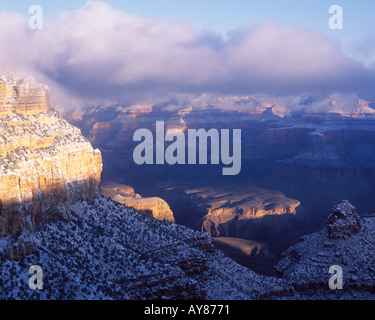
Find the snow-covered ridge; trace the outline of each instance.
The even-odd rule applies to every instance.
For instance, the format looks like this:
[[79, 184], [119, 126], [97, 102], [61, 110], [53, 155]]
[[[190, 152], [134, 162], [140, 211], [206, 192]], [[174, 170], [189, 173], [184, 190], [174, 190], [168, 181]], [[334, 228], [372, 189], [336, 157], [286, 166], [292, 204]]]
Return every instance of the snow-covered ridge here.
[[[296, 299], [374, 299], [375, 281], [375, 255], [374, 251], [375, 243], [375, 218], [359, 218], [354, 207], [346, 200], [332, 209], [332, 214], [328, 217], [326, 228], [319, 232], [302, 237], [301, 242], [291, 247], [284, 254], [284, 258], [276, 265], [276, 270], [280, 277], [290, 282], [294, 286]], [[328, 273], [331, 266], [339, 266], [343, 271], [343, 290], [331, 290], [328, 286], [328, 281], [332, 275]]]
[[[213, 241], [208, 235], [165, 221], [158, 221], [140, 214], [105, 197], [101, 197], [88, 201], [81, 201], [71, 207], [71, 216], [69, 220], [46, 224], [32, 234], [26, 234], [21, 237], [34, 246], [35, 252], [20, 261], [11, 261], [6, 259], [5, 250], [0, 248], [0, 271], [3, 275], [0, 281], [0, 299], [172, 299], [194, 298], [205, 299], [255, 299], [268, 290], [279, 290], [283, 281], [272, 278], [262, 277], [226, 258], [221, 252], [214, 249]], [[38, 292], [28, 289], [28, 266], [38, 264], [43, 268], [44, 280], [44, 289]], [[0, 238], [0, 245], [6, 243], [6, 238]], [[8, 248], [12, 240], [8, 238]]]
[[[344, 239], [329, 239], [327, 230], [304, 237], [300, 243], [290, 248], [277, 268], [281, 278], [261, 276], [239, 265], [216, 249], [213, 240], [207, 235], [167, 221], [159, 221], [140, 214], [108, 198], [100, 197], [87, 201], [80, 201], [72, 206], [69, 220], [47, 223], [31, 234], [25, 234], [17, 241], [24, 241], [34, 246], [34, 252], [19, 261], [8, 260], [6, 251], [12, 244], [12, 237], [0, 237], [0, 299], [187, 299], [213, 299], [217, 300], [250, 299], [371, 299], [374, 286], [374, 259], [375, 219], [362, 219], [362, 230]], [[344, 290], [331, 290], [328, 285], [329, 267], [336, 264], [344, 268]], [[28, 286], [28, 267], [36, 264], [43, 268], [43, 290], [30, 290]]]

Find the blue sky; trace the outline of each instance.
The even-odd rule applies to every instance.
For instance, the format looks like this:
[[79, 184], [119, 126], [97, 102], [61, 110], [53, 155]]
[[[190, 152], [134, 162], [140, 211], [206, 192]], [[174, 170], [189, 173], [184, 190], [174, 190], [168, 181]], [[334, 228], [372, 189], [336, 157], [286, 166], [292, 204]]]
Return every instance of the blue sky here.
[[[147, 17], [182, 19], [186, 19], [190, 21], [199, 29], [207, 27], [223, 34], [228, 30], [257, 23], [264, 20], [271, 19], [281, 23], [291, 24], [316, 30], [348, 41], [371, 32], [375, 26], [375, 1], [369, 0], [354, 1], [350, 0], [339, 0], [335, 1], [323, 0], [306, 0], [300, 1], [292, 0], [183, 0], [112, 0], [108, 1], [113, 7], [121, 9], [130, 13], [135, 13]], [[79, 8], [85, 4], [87, 0], [68, 0], [62, 1], [40, 0], [0, 0], [0, 11], [11, 11], [26, 14], [30, 5], [38, 4], [42, 6], [46, 15], [56, 14], [64, 10], [71, 10]], [[345, 25], [343, 31], [330, 31], [327, 23], [329, 16], [328, 11], [329, 5], [340, 4], [344, 10]]]

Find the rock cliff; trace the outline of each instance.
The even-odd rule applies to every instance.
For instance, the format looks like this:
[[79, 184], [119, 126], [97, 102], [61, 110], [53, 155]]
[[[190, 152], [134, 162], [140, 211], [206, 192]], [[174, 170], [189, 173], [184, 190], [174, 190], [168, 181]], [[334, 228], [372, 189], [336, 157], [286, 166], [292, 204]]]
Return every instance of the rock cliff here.
[[107, 183], [102, 186], [102, 195], [109, 197], [115, 201], [124, 205], [128, 207], [132, 208], [140, 213], [154, 218], [158, 220], [164, 220], [169, 221], [174, 223], [175, 219], [171, 210], [167, 202], [161, 198], [155, 197], [147, 197], [143, 198], [138, 194], [135, 193], [134, 189], [129, 186], [118, 184], [111, 182], [112, 183]]
[[205, 187], [185, 190], [186, 194], [199, 203], [199, 206], [206, 210], [202, 226], [202, 230], [213, 236], [227, 236], [244, 237], [242, 229], [246, 229], [246, 225], [257, 219], [263, 218], [267, 216], [295, 215], [297, 210], [300, 205], [299, 201], [287, 197], [280, 192], [245, 186], [228, 186], [224, 188], [213, 188]]
[[81, 134], [80, 130], [72, 126], [66, 121], [51, 107], [48, 87], [36, 83], [31, 79], [22, 79], [4, 74], [0, 79], [0, 235], [8, 234], [15, 237], [26, 232], [30, 232], [51, 219], [69, 218], [70, 206], [79, 199], [89, 199], [98, 195], [102, 168], [101, 154], [99, 150], [94, 150], [91, 145]]
[[329, 238], [334, 239], [343, 239], [349, 236], [354, 233], [358, 233], [361, 229], [361, 223], [359, 215], [356, 212], [355, 207], [350, 204], [346, 199], [342, 203], [334, 207], [331, 214], [328, 218], [327, 225], [327, 229]]

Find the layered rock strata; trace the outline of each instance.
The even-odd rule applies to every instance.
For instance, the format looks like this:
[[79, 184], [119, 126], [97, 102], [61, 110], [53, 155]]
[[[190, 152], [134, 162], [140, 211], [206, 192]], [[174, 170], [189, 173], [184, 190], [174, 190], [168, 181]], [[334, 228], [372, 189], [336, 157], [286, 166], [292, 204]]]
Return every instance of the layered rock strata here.
[[1, 76], [0, 81], [0, 235], [8, 234], [15, 237], [26, 232], [30, 232], [50, 219], [60, 219], [69, 217], [70, 205], [79, 200], [92, 198], [98, 195], [102, 168], [101, 154], [99, 150], [94, 150], [91, 145], [81, 134], [80, 130], [72, 126], [59, 115], [51, 106], [48, 87], [37, 84], [31, 79], [22, 79], [11, 76]]
[[132, 208], [138, 212], [145, 215], [152, 217], [158, 220], [164, 220], [169, 221], [174, 223], [175, 221], [174, 215], [166, 201], [160, 198], [156, 197], [146, 197], [142, 198], [139, 194], [136, 194], [133, 188], [129, 186], [114, 183], [110, 182], [103, 185], [101, 190], [103, 195], [109, 197], [113, 200], [126, 206]]

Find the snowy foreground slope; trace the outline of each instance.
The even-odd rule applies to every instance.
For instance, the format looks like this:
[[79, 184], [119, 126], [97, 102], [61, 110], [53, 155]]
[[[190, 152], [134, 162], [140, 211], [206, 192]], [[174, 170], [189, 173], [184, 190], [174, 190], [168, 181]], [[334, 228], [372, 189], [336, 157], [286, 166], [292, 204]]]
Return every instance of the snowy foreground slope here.
[[[293, 299], [306, 299], [310, 298], [319, 299], [375, 299], [375, 218], [360, 218], [355, 208], [346, 200], [332, 208], [332, 212], [327, 221], [326, 226], [322, 231], [302, 237], [299, 243], [291, 247], [283, 254], [283, 258], [275, 268], [277, 274], [290, 283], [293, 287]], [[343, 290], [328, 290], [327, 279], [334, 275], [333, 273], [327, 277], [331, 265], [341, 267]]]
[[[69, 220], [47, 223], [32, 234], [24, 234], [18, 241], [33, 243], [35, 252], [18, 261], [6, 259], [6, 249], [14, 240], [9, 237], [0, 237], [0, 299], [200, 299], [244, 300], [249, 299], [374, 299], [375, 277], [374, 263], [375, 259], [375, 219], [361, 219], [361, 228], [348, 236], [347, 231], [352, 229], [353, 222], [350, 204], [343, 204], [349, 215], [333, 216], [329, 229], [302, 238], [300, 243], [288, 249], [276, 268], [281, 279], [261, 276], [239, 265], [216, 250], [213, 240], [207, 235], [166, 221], [157, 221], [104, 197], [78, 202], [73, 206]], [[329, 275], [328, 270], [331, 265], [340, 265], [344, 272], [344, 290], [331, 290], [328, 286]], [[29, 268], [34, 264], [43, 268], [43, 290], [33, 290], [29, 289]], [[338, 206], [340, 214], [347, 212]], [[342, 233], [343, 239], [337, 238]]]
[[[262, 277], [226, 258], [221, 252], [213, 248], [212, 239], [206, 235], [169, 222], [162, 222], [142, 215], [107, 198], [102, 197], [88, 201], [78, 202], [72, 208], [71, 219], [47, 224], [31, 235], [24, 235], [27, 241], [33, 241], [37, 251], [20, 261], [11, 261], [2, 256], [0, 260], [0, 299], [181, 299], [185, 298], [196, 299], [256, 299], [269, 289], [280, 290], [282, 281], [272, 278]], [[44, 283], [42, 290], [30, 290], [28, 269], [33, 265], [40, 265], [43, 270]], [[0, 242], [4, 246], [7, 239], [3, 237]]]

